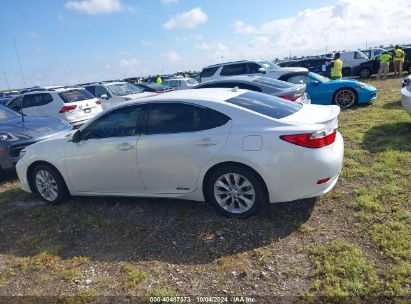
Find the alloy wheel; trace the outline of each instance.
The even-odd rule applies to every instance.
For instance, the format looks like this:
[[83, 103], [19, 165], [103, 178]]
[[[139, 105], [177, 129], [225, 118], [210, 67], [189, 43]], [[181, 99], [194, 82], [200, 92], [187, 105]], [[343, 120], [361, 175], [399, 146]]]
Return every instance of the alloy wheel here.
[[256, 192], [253, 186], [249, 180], [243, 176], [239, 174], [235, 173], [226, 173], [217, 179], [214, 185], [214, 196], [218, 204], [224, 209], [231, 213], [240, 214], [246, 212], [251, 209], [255, 202], [256, 196]]
[[46, 200], [51, 202], [55, 200], [57, 198], [58, 194], [58, 188], [56, 180], [54, 178], [48, 171], [44, 170], [40, 170], [36, 173], [35, 178], [35, 183], [39, 194]]
[[352, 106], [355, 103], [356, 97], [354, 92], [348, 89], [345, 89], [338, 92], [335, 97], [335, 103], [341, 107], [342, 108], [348, 108]]

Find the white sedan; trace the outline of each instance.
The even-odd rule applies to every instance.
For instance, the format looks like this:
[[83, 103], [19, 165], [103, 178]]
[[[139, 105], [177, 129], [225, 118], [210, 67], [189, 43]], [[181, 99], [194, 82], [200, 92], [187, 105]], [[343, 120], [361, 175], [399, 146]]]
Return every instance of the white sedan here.
[[245, 218], [254, 214], [267, 202], [275, 203], [319, 196], [331, 190], [336, 183], [342, 167], [344, 149], [342, 136], [336, 129], [338, 125], [339, 106], [305, 105], [283, 101], [279, 98], [251, 91], [234, 89], [199, 89], [172, 92], [153, 97], [127, 102], [101, 115], [72, 133], [33, 144], [22, 151], [17, 167], [18, 176], [24, 191], [35, 193], [50, 204], [61, 201], [70, 196], [114, 196], [178, 198], [199, 201], [207, 200], [220, 212], [226, 215]]
[[405, 85], [401, 90], [401, 102], [404, 109], [410, 114], [411, 114], [411, 76], [408, 76], [404, 81]]

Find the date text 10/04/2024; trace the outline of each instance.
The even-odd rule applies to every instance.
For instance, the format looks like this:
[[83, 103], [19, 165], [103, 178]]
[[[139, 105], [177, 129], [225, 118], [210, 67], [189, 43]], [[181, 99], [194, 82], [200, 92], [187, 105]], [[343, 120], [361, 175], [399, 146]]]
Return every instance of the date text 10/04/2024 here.
[[180, 296], [173, 296], [169, 297], [150, 297], [150, 302], [153, 303], [192, 303], [190, 302], [199, 303], [257, 303], [256, 298], [239, 296], [229, 297], [221, 296], [223, 297], [203, 296], [192, 297]]

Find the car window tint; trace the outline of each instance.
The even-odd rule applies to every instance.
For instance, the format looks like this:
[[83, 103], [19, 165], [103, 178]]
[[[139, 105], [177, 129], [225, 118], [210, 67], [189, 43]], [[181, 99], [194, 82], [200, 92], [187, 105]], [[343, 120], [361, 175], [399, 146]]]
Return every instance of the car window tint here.
[[88, 86], [90, 87], [85, 87], [86, 90], [93, 95], [96, 96], [95, 93], [95, 87], [93, 86]]
[[302, 105], [298, 103], [283, 101], [282, 99], [265, 94], [254, 92], [247, 92], [226, 101], [228, 102], [247, 109], [270, 117], [278, 119], [294, 114], [302, 108]]
[[224, 66], [221, 72], [221, 75], [224, 76], [230, 76], [237, 75], [246, 74], [246, 64], [232, 64]]
[[298, 84], [306, 84], [310, 83], [310, 78], [308, 76], [304, 75], [297, 75], [289, 77], [287, 81], [291, 83]]
[[82, 139], [92, 139], [116, 137], [122, 137], [133, 136], [138, 135], [139, 131], [139, 122], [144, 109], [144, 105], [135, 105], [133, 106], [123, 107], [109, 112], [98, 119], [90, 125], [85, 128], [81, 133], [82, 135]]
[[219, 68], [218, 66], [216, 67], [204, 68], [201, 73], [200, 76], [200, 78], [205, 77], [209, 77], [213, 76], [218, 69]]
[[10, 104], [9, 102], [8, 107], [12, 108], [16, 110], [20, 110], [21, 108], [22, 101], [23, 97], [18, 97], [10, 101]]
[[217, 127], [226, 123], [230, 119], [225, 115], [213, 110], [197, 106], [181, 103], [159, 103], [150, 105], [149, 116], [147, 126], [146, 134], [164, 134], [188, 132], [193, 132]]
[[53, 99], [51, 95], [47, 93], [46, 94], [42, 93], [44, 94], [35, 94], [25, 95], [23, 99], [23, 108], [28, 108], [32, 107], [41, 106], [45, 105], [53, 101]]
[[110, 96], [107, 90], [107, 89], [102, 86], [95, 86], [95, 93], [94, 95], [99, 98], [101, 98], [102, 95], [107, 94], [105, 95]]
[[95, 98], [93, 95], [86, 90], [82, 89], [75, 89], [71, 90], [59, 93], [59, 95], [64, 102], [67, 103], [75, 102], [92, 99]]
[[247, 63], [245, 67], [245, 73], [248, 74], [254, 74], [259, 72], [257, 71], [261, 68], [262, 68], [259, 64], [251, 62], [249, 63]]

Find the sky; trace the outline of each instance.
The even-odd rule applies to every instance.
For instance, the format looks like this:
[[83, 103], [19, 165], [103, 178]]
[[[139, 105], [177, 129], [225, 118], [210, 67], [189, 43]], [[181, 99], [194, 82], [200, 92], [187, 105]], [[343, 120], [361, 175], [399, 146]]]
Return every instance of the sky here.
[[380, 1], [370, 0], [295, 0], [280, 1], [266, 0], [251, 1], [246, 0], [80, 0], [0, 0], [2, 9], [0, 13], [0, 89], [15, 88], [37, 85], [69, 85], [78, 83], [175, 72], [185, 70], [200, 70], [205, 66], [223, 61], [247, 59], [273, 59], [287, 56], [316, 55], [332, 50], [354, 49], [383, 44], [411, 43], [410, 25], [411, 15], [411, 0]]

